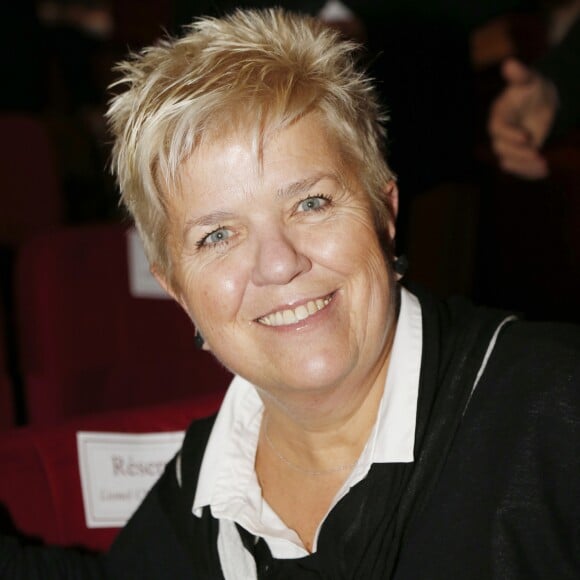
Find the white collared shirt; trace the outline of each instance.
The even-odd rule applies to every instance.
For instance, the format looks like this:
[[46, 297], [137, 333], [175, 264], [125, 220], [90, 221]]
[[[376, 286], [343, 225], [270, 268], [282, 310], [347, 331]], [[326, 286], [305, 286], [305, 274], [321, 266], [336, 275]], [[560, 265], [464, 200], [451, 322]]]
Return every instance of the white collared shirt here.
[[[199, 518], [205, 506], [209, 506], [213, 517], [220, 520], [220, 536], [223, 522], [236, 522], [255, 536], [264, 538], [274, 558], [299, 558], [308, 555], [298, 535], [286, 526], [263, 498], [254, 468], [255, 458], [264, 406], [253, 385], [236, 375], [230, 386], [218, 414], [208, 442], [201, 467], [192, 512]], [[420, 304], [414, 295], [402, 287], [400, 309], [385, 386], [374, 427], [356, 465], [334, 499], [329, 511], [346, 495], [353, 486], [365, 478], [373, 463], [412, 462], [414, 444], [422, 343], [422, 318]], [[237, 537], [237, 534], [224, 534], [219, 542], [229, 542], [228, 537]], [[321, 523], [317, 531], [312, 550], [316, 550]]]

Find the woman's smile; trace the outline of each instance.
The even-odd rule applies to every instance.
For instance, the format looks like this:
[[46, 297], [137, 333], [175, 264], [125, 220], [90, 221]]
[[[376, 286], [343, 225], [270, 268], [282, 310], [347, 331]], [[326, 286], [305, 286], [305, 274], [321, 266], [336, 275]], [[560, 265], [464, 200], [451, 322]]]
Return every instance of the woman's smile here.
[[257, 319], [257, 323], [272, 327], [291, 326], [310, 318], [328, 306], [333, 299], [334, 293], [329, 295], [302, 303], [295, 307], [291, 308], [279, 309]]

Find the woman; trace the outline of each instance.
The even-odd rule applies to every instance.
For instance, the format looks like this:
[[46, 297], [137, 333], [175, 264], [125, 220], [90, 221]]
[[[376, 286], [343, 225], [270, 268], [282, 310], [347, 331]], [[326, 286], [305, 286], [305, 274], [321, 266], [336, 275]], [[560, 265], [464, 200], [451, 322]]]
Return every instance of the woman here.
[[[197, 341], [237, 375], [216, 418], [192, 424], [182, 449], [113, 546], [106, 565], [115, 578], [506, 578], [525, 577], [566, 578], [578, 572], [578, 539], [573, 532], [578, 511], [570, 485], [578, 481], [578, 393], [578, 334], [575, 329], [527, 326], [502, 313], [474, 308], [462, 300], [440, 303], [417, 290], [412, 293], [399, 285], [401, 261], [393, 258], [398, 187], [383, 157], [383, 119], [371, 81], [355, 67], [356, 48], [313, 20], [276, 11], [238, 11], [225, 19], [199, 19], [182, 37], [145, 50], [120, 65], [121, 80], [107, 115], [114, 135], [113, 164], [125, 202], [141, 234], [155, 276], [194, 321]], [[550, 465], [550, 454], [556, 450], [563, 465]]]

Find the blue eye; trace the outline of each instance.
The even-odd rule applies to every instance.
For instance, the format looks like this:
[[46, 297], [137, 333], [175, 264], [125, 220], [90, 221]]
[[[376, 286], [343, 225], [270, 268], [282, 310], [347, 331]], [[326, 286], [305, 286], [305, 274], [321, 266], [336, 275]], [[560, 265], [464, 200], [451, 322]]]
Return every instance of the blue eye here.
[[224, 227], [220, 227], [203, 237], [198, 243], [198, 247], [209, 246], [219, 244], [226, 241], [230, 238], [231, 234], [230, 230]]
[[314, 197], [309, 197], [303, 200], [299, 203], [299, 209], [304, 212], [317, 211], [323, 209], [329, 202], [329, 200], [323, 196], [312, 196]]

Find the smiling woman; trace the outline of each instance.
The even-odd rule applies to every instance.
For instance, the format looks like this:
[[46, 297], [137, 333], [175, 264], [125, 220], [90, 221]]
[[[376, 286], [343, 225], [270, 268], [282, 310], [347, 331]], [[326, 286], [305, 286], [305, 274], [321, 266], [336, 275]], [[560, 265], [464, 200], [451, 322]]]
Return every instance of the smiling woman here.
[[182, 448], [116, 542], [107, 558], [108, 574], [117, 579], [206, 578], [395, 578], [573, 578], [579, 573], [577, 535], [578, 507], [570, 482], [578, 482], [578, 331], [568, 327], [526, 325], [508, 314], [475, 307], [459, 299], [441, 303], [419, 289], [402, 287], [393, 255], [398, 189], [384, 156], [384, 120], [372, 82], [356, 65], [358, 48], [313, 19], [276, 10], [236, 12], [221, 19], [203, 18], [191, 25], [180, 39], [168, 39], [123, 62], [108, 116], [114, 139], [113, 164], [125, 202], [141, 233], [154, 275], [194, 321], [200, 342], [236, 375], [217, 417], [191, 424]]

